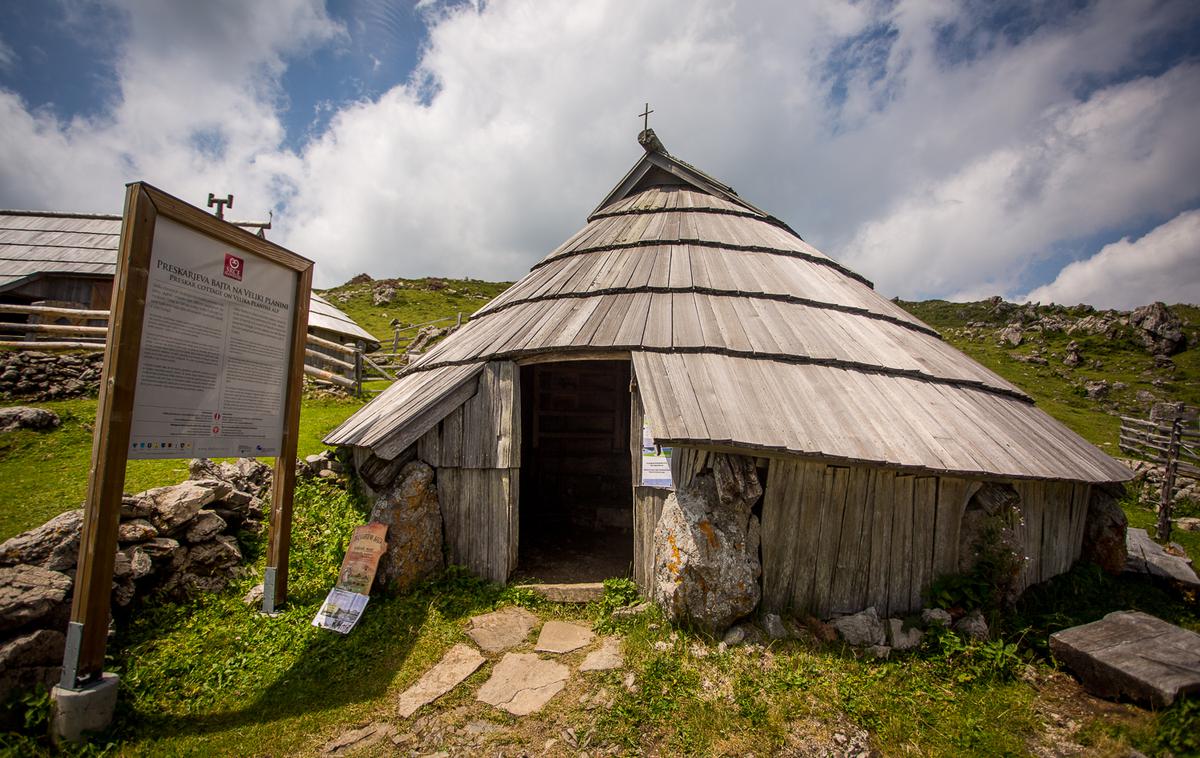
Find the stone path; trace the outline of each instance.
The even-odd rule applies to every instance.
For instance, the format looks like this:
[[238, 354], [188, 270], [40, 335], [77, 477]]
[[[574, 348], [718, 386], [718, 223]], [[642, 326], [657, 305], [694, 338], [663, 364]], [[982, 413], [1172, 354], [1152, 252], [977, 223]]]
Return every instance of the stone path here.
[[493, 653], [507, 650], [523, 642], [538, 622], [538, 618], [527, 610], [517, 607], [508, 607], [501, 610], [471, 618], [472, 628], [466, 632], [476, 644], [485, 651]]
[[523, 716], [538, 711], [555, 695], [564, 688], [571, 670], [563, 664], [543, 659], [532, 653], [507, 653], [493, 669], [492, 677], [479, 689], [477, 700], [503, 709], [514, 715]]
[[428, 671], [414, 684], [401, 694], [398, 700], [398, 711], [401, 716], [407, 718], [422, 706], [431, 702], [452, 689], [473, 673], [485, 662], [485, 658], [476, 650], [465, 644], [458, 644], [451, 649], [438, 664]]
[[1159, 708], [1166, 707], [1183, 695], [1200, 691], [1200, 635], [1141, 612], [1123, 611], [1109, 614], [1099, 621], [1057, 632], [1049, 638], [1052, 653], [1078, 676], [1085, 688], [1098, 696], [1114, 699], [1124, 697]]
[[535, 651], [561, 654], [573, 651], [588, 645], [592, 640], [594, 636], [588, 628], [575, 624], [553, 620], [545, 623], [540, 633], [535, 647]]
[[620, 639], [613, 637], [605, 637], [600, 648], [588, 654], [580, 666], [580, 672], [610, 670], [622, 667], [625, 663], [620, 647]]

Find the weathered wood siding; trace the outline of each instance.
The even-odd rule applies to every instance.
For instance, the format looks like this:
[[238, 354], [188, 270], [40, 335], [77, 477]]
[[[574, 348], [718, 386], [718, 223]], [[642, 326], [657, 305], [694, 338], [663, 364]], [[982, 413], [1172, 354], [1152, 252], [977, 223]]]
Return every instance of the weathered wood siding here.
[[479, 374], [475, 393], [448, 413], [415, 443], [416, 457], [436, 468], [439, 499], [450, 561], [494, 581], [504, 582], [515, 568], [517, 559], [520, 449], [520, 370], [513, 362], [489, 362]]
[[[874, 606], [881, 615], [903, 614], [922, 608], [922, 594], [937, 577], [958, 572], [962, 517], [967, 505], [982, 483], [954, 477], [917, 476], [893, 470], [832, 465], [793, 459], [771, 459], [762, 510], [763, 609], [809, 613], [824, 617]], [[1011, 526], [1026, 556], [1019, 587], [1025, 587], [1066, 571], [1079, 556], [1089, 493], [1089, 485], [1057, 482], [1016, 482], [1014, 486], [1022, 498], [1021, 514], [1013, 514]]]
[[633, 518], [634, 524], [634, 549], [633, 576], [635, 581], [644, 594], [649, 595], [652, 587], [655, 564], [654, 557], [654, 532], [662, 512], [664, 502], [672, 491], [661, 488], [634, 486]]

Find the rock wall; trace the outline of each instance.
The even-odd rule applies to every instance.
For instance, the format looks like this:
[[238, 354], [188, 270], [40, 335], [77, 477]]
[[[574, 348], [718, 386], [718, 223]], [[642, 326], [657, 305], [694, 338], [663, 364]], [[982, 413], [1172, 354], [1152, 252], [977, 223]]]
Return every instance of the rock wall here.
[[[261, 498], [270, 480], [270, 468], [252, 458], [219, 465], [202, 459], [189, 462], [191, 480], [122, 498], [112, 593], [113, 612], [131, 607], [138, 598], [154, 594], [180, 600], [197, 592], [222, 590], [237, 574], [244, 557], [234, 535], [240, 532], [259, 533], [264, 527], [264, 505]], [[14, 691], [58, 682], [80, 542], [83, 510], [63, 512], [44, 525], [0, 543], [0, 702]]]
[[103, 353], [58, 354], [30, 351], [0, 352], [0, 400], [20, 399], [43, 400], [95, 395], [98, 391], [103, 361]]

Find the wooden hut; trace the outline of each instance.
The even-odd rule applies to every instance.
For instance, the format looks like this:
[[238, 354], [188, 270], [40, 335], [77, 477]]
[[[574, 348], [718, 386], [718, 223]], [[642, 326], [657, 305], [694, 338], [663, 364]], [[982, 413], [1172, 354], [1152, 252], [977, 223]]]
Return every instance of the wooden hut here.
[[832, 614], [873, 606], [892, 615], [918, 608], [932, 578], [959, 570], [961, 524], [969, 502], [985, 483], [1009, 483], [1021, 497], [1011, 525], [1026, 557], [1022, 587], [1066, 571], [1079, 556], [1092, 486], [1129, 478], [1126, 469], [1043, 412], [1018, 388], [945, 343], [935, 331], [874, 291], [870, 282], [815, 249], [782, 222], [740, 198], [733, 189], [667, 153], [652, 132], [642, 132], [645, 153], [575, 233], [455, 334], [420, 358], [393, 386], [331, 433], [325, 442], [352, 447], [359, 472], [369, 487], [385, 487], [404, 463], [416, 458], [434, 466], [449, 559], [499, 582], [555, 556], [578, 567], [624, 568], [644, 586], [650, 581], [653, 531], [668, 489], [641, 486], [642, 429], [655, 444], [671, 448], [674, 486], [684, 486], [717, 452], [754, 456], [765, 493], [755, 509], [761, 519], [762, 608]]
[[[110, 310], [122, 217], [116, 215], [0, 210], [0, 303], [27, 305], [34, 303], [88, 310]], [[338, 308], [314, 293], [310, 302], [309, 333], [317, 337], [343, 344], [354, 343], [369, 352], [379, 349], [381, 343]], [[266, 223], [236, 222], [239, 226], [265, 237]], [[322, 363], [320, 367], [339, 371], [338, 367]], [[318, 345], [315, 350], [320, 353], [325, 349]]]

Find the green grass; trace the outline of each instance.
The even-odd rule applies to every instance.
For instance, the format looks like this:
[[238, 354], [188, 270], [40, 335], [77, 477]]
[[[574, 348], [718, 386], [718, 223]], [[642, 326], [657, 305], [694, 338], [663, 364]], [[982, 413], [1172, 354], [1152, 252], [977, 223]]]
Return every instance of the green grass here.
[[[505, 290], [512, 283], [431, 278], [378, 280], [364, 284], [349, 284], [323, 291], [319, 293], [352, 318], [367, 331], [385, 343], [385, 348], [390, 350], [394, 330], [390, 323], [395, 319], [404, 325], [425, 323], [437, 319], [453, 319], [460, 312], [465, 322], [469, 316]], [[378, 306], [373, 304], [373, 289], [384, 285], [392, 286], [397, 292], [390, 303]], [[401, 348], [416, 334], [411, 330], [401, 335]], [[340, 296], [347, 296], [346, 302]]]
[[[18, 430], [0, 434], [0, 541], [41, 524], [61, 512], [80, 507], [85, 499], [97, 400], [85, 398], [36, 404], [58, 413], [62, 421], [60, 428], [47, 431]], [[323, 398], [303, 400], [300, 421], [299, 454], [300, 458], [326, 449], [320, 439], [362, 405], [359, 401]], [[187, 478], [186, 460], [138, 460], [127, 463], [125, 492], [139, 492], [152, 487], [174, 484]]]

